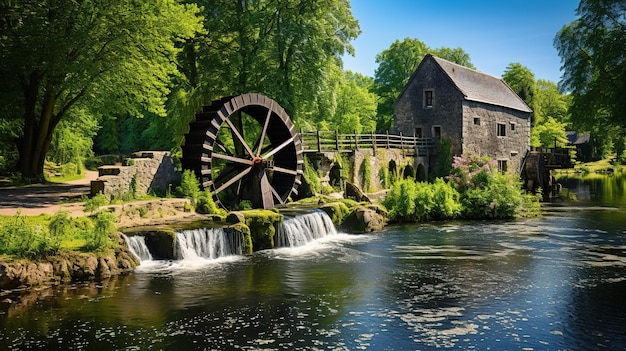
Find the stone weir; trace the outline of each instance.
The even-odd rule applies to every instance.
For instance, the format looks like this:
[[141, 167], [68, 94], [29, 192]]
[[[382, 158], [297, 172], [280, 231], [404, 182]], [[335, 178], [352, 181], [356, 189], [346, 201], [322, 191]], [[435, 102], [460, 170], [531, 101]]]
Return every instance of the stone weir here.
[[194, 256], [206, 258], [217, 258], [226, 255], [248, 255], [256, 251], [284, 247], [291, 247], [303, 245], [311, 241], [336, 232], [335, 226], [348, 233], [362, 233], [382, 229], [385, 222], [384, 210], [376, 205], [361, 206], [351, 209], [341, 202], [337, 202], [314, 207], [304, 207], [285, 209], [259, 210], [235, 211], [228, 214], [223, 221], [199, 221], [180, 226], [157, 226], [132, 228], [125, 231], [129, 245], [142, 260], [179, 260]]
[[385, 222], [385, 211], [377, 205], [359, 204], [353, 201], [348, 206], [345, 202], [337, 201], [323, 204], [318, 203], [306, 205], [296, 208], [288, 208], [268, 210], [252, 210], [231, 212], [224, 218], [160, 226], [138, 227], [126, 229], [114, 234], [115, 249], [106, 254], [92, 254], [77, 252], [63, 252], [38, 261], [18, 260], [0, 261], [0, 291], [40, 286], [50, 286], [77, 281], [102, 281], [115, 276], [132, 272], [144, 259], [173, 260], [187, 259], [191, 257], [216, 258], [225, 255], [248, 255], [256, 251], [281, 247], [291, 247], [301, 245], [334, 232], [336, 228], [348, 233], [360, 233], [383, 229]]

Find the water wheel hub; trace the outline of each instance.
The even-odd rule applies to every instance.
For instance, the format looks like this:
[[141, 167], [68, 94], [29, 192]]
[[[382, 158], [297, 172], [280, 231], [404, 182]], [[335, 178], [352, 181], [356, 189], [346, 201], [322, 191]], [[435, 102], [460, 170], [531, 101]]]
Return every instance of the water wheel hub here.
[[185, 136], [182, 162], [183, 168], [193, 170], [199, 178], [202, 187], [210, 191], [216, 203], [227, 209], [233, 209], [243, 201], [249, 201], [254, 208], [270, 208], [283, 203], [293, 194], [297, 194], [297, 187], [301, 182], [303, 159], [301, 141], [290, 118], [277, 102], [261, 94], [244, 94], [215, 101], [195, 115], [195, 121], [190, 123], [190, 131]]

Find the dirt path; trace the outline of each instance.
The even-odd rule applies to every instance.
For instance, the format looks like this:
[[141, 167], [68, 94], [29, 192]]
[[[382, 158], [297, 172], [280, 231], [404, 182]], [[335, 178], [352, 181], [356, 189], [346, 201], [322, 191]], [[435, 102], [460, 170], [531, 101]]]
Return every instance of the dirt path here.
[[22, 215], [26, 215], [53, 214], [62, 210], [68, 210], [73, 216], [83, 215], [83, 207], [79, 200], [84, 195], [89, 195], [90, 191], [90, 182], [98, 177], [98, 172], [94, 171], [86, 171], [86, 176], [81, 179], [64, 183], [59, 183], [41, 184], [17, 187], [12, 187], [0, 188], [0, 215], [15, 215], [19, 209]]

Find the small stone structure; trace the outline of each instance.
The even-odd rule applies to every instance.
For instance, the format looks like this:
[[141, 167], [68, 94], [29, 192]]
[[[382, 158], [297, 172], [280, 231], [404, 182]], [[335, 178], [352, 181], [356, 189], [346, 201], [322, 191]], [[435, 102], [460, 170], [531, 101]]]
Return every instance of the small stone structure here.
[[503, 80], [431, 55], [426, 55], [394, 103], [394, 128], [396, 132], [441, 140], [450, 139], [452, 155], [460, 156], [470, 154], [486, 155], [497, 161], [500, 170], [518, 171], [526, 152], [530, 147], [530, 119], [532, 111], [525, 103]]
[[166, 193], [170, 184], [176, 183], [180, 182], [181, 177], [179, 172], [174, 165], [170, 152], [160, 151], [140, 151], [134, 153], [126, 162], [126, 166], [102, 166], [98, 168], [99, 173], [99, 177], [95, 180], [91, 182], [91, 195], [93, 196], [101, 192], [108, 198], [119, 196], [129, 193], [134, 193], [134, 195], [144, 195], [150, 192], [162, 193]]
[[[354, 150], [348, 153], [343, 153], [346, 169], [342, 169], [338, 164], [337, 156], [341, 153], [324, 152], [306, 155], [318, 173], [323, 184], [336, 185], [337, 177], [344, 177], [339, 180], [344, 185], [348, 182], [365, 191], [378, 191], [385, 188], [381, 176], [385, 168], [388, 172], [389, 177], [402, 178], [405, 167], [415, 169], [420, 164], [428, 164], [422, 156], [405, 155], [403, 151], [398, 149], [375, 148], [377, 149], [364, 149]], [[370, 189], [364, 189], [365, 184], [361, 170], [364, 162], [369, 162], [370, 176], [369, 181]]]

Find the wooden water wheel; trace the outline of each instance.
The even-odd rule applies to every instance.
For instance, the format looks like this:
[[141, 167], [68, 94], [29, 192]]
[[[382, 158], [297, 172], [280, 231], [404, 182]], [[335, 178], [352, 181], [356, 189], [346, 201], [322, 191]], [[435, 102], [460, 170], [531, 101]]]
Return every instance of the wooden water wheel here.
[[291, 194], [296, 194], [303, 168], [302, 144], [293, 124], [286, 112], [277, 102], [261, 94], [250, 93], [232, 97], [228, 97], [214, 102], [195, 115], [195, 121], [190, 123], [190, 131], [185, 136], [182, 162], [183, 168], [193, 170], [200, 180], [201, 186], [210, 191], [215, 202], [225, 208], [232, 209], [243, 201], [249, 201], [254, 208], [271, 208], [278, 204], [284, 203]]

